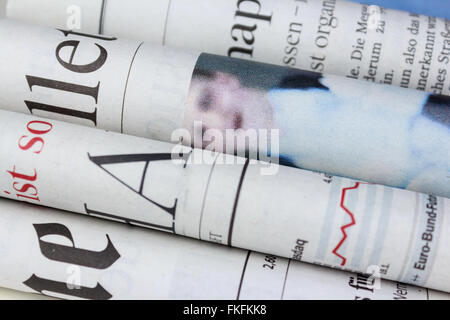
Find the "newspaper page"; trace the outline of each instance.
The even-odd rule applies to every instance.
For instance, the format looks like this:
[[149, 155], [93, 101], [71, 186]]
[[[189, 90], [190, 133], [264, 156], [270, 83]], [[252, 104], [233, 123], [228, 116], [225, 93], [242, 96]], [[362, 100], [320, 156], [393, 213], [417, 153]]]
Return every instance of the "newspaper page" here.
[[[39, 293], [58, 298], [71, 299], [234, 299], [242, 300], [293, 299], [322, 299], [345, 300], [386, 299], [403, 300], [450, 299], [448, 294], [395, 282], [380, 280], [376, 274], [366, 275], [348, 273], [258, 253], [230, 248], [132, 227], [73, 214], [3, 199], [0, 203], [0, 230], [2, 259], [0, 263], [0, 285], [24, 292]], [[32, 298], [19, 296], [17, 292], [13, 297], [22, 298]]]
[[0, 20], [1, 66], [0, 106], [5, 109], [168, 142], [178, 142], [181, 138], [185, 145], [234, 154], [354, 179], [446, 197], [450, 197], [450, 98], [419, 91], [372, 83], [295, 69], [208, 54], [185, 52], [146, 43], [27, 25], [5, 20]]
[[127, 0], [125, 6], [122, 0], [3, 0], [7, 16], [18, 19], [60, 28], [77, 29], [89, 33], [113, 35], [217, 54], [344, 76], [376, 83], [384, 83], [436, 93], [450, 95], [450, 21], [376, 6], [337, 0]]
[[447, 249], [450, 241], [449, 199], [371, 184], [244, 158], [145, 139], [2, 110], [0, 116], [0, 185], [1, 195], [8, 198], [117, 221], [208, 241], [360, 273], [373, 273], [375, 269], [383, 278], [450, 292], [450, 253]]

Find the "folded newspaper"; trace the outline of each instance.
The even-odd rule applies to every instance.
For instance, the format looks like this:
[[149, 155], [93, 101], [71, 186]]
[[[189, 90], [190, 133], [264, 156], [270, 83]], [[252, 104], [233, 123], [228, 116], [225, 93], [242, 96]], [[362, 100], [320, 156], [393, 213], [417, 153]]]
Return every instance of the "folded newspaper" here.
[[0, 107], [6, 109], [169, 142], [178, 142], [181, 138], [185, 145], [230, 153], [301, 168], [450, 198], [450, 97], [385, 85], [220, 56], [180, 51], [152, 44], [27, 25], [0, 19], [1, 65]]
[[[0, 250], [2, 257], [0, 264], [0, 285], [24, 292], [39, 293], [58, 298], [71, 299], [237, 299], [245, 300], [290, 299], [384, 299], [405, 300], [450, 299], [449, 294], [389, 281], [382, 281], [374, 275], [353, 274], [310, 265], [263, 254], [220, 246], [123, 225], [41, 207], [33, 206], [3, 199], [0, 203]], [[17, 292], [13, 297], [24, 299]]]
[[[371, 184], [233, 156], [130, 136], [2, 110], [0, 114], [0, 191], [4, 197], [140, 226], [226, 245], [365, 274], [376, 272], [383, 278], [450, 292], [450, 275], [448, 271], [450, 253], [447, 249], [450, 239], [449, 199]], [[265, 170], [277, 174], [262, 174]]]
[[[5, 16], [49, 26], [67, 29], [78, 29], [88, 33], [111, 35], [189, 49], [299, 68], [305, 70], [335, 74], [371, 82], [390, 84], [442, 94], [450, 95], [450, 21], [439, 18], [339, 0], [136, 0], [113, 0], [0, 0], [3, 4]], [[444, 15], [447, 4], [435, 6]], [[429, 8], [435, 1], [421, 1]], [[403, 0], [404, 5], [411, 5], [411, 0]]]
[[[2, 246], [7, 258], [1, 264], [0, 286], [62, 298], [247, 299], [449, 299], [447, 294], [398, 282], [380, 281], [379, 277], [450, 292], [450, 278], [444, 273], [450, 262], [444, 250], [448, 241], [446, 212], [450, 206], [450, 186], [450, 98], [433, 94], [449, 93], [447, 73], [450, 51], [449, 21], [338, 1], [215, 1], [128, 1], [126, 10], [119, 1], [16, 1], [0, 1], [0, 14], [52, 26], [68, 27], [92, 33], [111, 34], [310, 70], [344, 75], [350, 79], [193, 52], [175, 50], [139, 42], [69, 31], [40, 28], [0, 20], [1, 59], [8, 62], [1, 65], [0, 108], [47, 117], [43, 119], [0, 111], [0, 188], [7, 197], [260, 252], [231, 249], [187, 239], [5, 200], [0, 201], [5, 228]], [[74, 126], [54, 119], [170, 142], [182, 142], [185, 146], [164, 143]], [[231, 46], [220, 33], [228, 23], [225, 12], [232, 14]], [[357, 181], [277, 165], [277, 163], [366, 181]], [[414, 88], [420, 92], [359, 81], [355, 79]], [[266, 161], [261, 162], [215, 153], [210, 149]], [[12, 255], [11, 244], [23, 243], [15, 238], [29, 239]], [[371, 184], [376, 183], [428, 193], [434, 196]], [[89, 251], [101, 230], [103, 244]], [[213, 289], [197, 281], [206, 277], [216, 284]], [[407, 53], [396, 43], [409, 37]], [[290, 7], [295, 7], [297, 22], [289, 21]], [[274, 52], [278, 44], [286, 44], [284, 51]], [[343, 22], [344, 15], [362, 18]], [[347, 60], [343, 49], [353, 47]], [[345, 270], [350, 273], [323, 268], [319, 265]], [[271, 14], [263, 15], [262, 9], [270, 8]], [[264, 33], [259, 23], [268, 22]], [[255, 23], [253, 28], [238, 20]], [[303, 264], [292, 260], [306, 261], [317, 265]], [[147, 19], [150, 12], [159, 19]], [[121, 24], [133, 16], [133, 23]]]

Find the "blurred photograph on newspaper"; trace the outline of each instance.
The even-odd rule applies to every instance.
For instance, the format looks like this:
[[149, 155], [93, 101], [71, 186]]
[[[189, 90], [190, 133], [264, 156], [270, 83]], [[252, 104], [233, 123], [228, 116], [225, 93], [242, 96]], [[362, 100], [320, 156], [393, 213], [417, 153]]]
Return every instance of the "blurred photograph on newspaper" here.
[[[450, 164], [448, 159], [450, 135], [450, 97], [438, 96], [419, 91], [404, 91], [384, 85], [377, 85], [329, 75], [325, 75], [236, 59], [231, 59], [208, 54], [201, 54], [195, 68], [186, 105], [185, 126], [194, 138], [193, 146], [220, 151], [230, 151], [228, 143], [238, 152], [255, 152], [255, 146], [260, 148], [267, 147], [267, 152], [272, 160], [278, 155], [281, 164], [338, 174], [353, 178], [364, 179], [402, 188], [414, 189], [421, 184], [445, 190], [445, 185], [436, 186], [437, 180], [445, 183], [446, 179], [436, 179], [449, 174]], [[279, 149], [271, 147], [271, 139], [274, 129], [279, 135]], [[267, 137], [268, 142], [254, 141], [255, 137]], [[198, 140], [199, 125], [202, 137], [200, 146]], [[228, 140], [231, 131], [235, 141]], [[383, 172], [393, 173], [387, 177]], [[263, 136], [264, 130], [270, 133]]]

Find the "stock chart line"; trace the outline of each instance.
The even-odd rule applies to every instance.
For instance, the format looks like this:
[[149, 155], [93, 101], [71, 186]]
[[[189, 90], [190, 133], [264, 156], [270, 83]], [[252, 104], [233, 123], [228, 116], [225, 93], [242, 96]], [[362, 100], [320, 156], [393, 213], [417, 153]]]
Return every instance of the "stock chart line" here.
[[352, 187], [343, 188], [342, 191], [341, 197], [340, 206], [350, 217], [351, 218], [351, 222], [342, 226], [341, 227], [340, 229], [342, 233], [342, 238], [333, 250], [332, 253], [337, 256], [342, 260], [341, 265], [341, 267], [345, 265], [347, 260], [345, 257], [338, 253], [338, 251], [343, 244], [347, 238], [348, 236], [346, 232], [346, 229], [351, 227], [356, 224], [356, 221], [353, 213], [344, 205], [347, 193], [347, 191], [356, 189], [360, 186], [360, 182], [356, 182], [354, 186]]

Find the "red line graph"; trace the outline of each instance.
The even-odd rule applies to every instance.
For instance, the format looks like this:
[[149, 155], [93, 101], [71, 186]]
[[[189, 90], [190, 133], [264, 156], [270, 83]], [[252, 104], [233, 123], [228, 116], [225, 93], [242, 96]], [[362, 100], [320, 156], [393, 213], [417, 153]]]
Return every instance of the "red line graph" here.
[[342, 191], [340, 206], [350, 217], [351, 218], [351, 222], [345, 225], [341, 226], [341, 231], [343, 235], [341, 239], [337, 245], [332, 252], [334, 254], [340, 258], [341, 260], [342, 258], [341, 266], [344, 266], [346, 262], [346, 258], [338, 253], [339, 248], [340, 248], [347, 238], [347, 234], [345, 230], [350, 227], [356, 224], [356, 221], [353, 213], [347, 208], [346, 208], [344, 204], [346, 195], [348, 190], [354, 190], [358, 188], [360, 184], [360, 182], [356, 182], [354, 186], [352, 187], [343, 188]]

